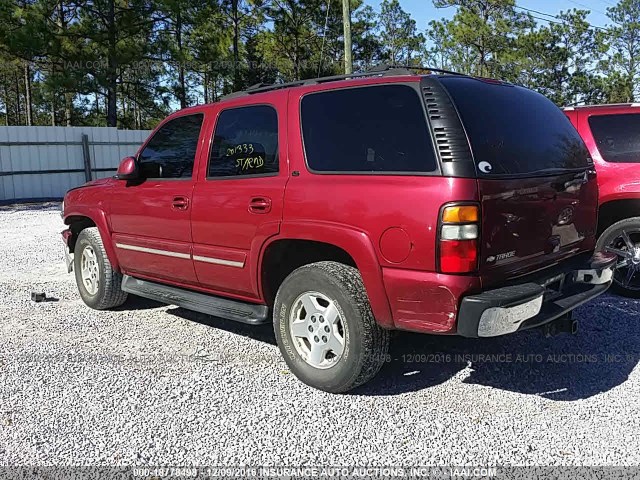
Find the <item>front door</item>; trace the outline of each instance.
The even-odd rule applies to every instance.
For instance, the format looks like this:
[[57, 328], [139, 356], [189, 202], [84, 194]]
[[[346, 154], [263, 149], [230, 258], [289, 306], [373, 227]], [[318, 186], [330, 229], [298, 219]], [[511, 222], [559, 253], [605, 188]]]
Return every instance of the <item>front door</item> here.
[[218, 115], [206, 167], [200, 169], [200, 179], [195, 185], [193, 197], [192, 226], [194, 267], [201, 286], [223, 293], [249, 299], [258, 299], [257, 280], [257, 260], [262, 246], [267, 238], [278, 233], [282, 215], [284, 190], [288, 176], [286, 158], [282, 161], [280, 152], [286, 152], [286, 94], [275, 96], [274, 104], [245, 106], [222, 109]]
[[122, 268], [127, 274], [174, 283], [196, 284], [197, 281], [191, 257], [192, 242], [190, 224], [195, 165], [204, 115], [199, 113], [169, 119], [155, 131], [137, 157], [143, 179], [135, 182], [119, 182], [110, 201], [110, 218], [117, 255]]

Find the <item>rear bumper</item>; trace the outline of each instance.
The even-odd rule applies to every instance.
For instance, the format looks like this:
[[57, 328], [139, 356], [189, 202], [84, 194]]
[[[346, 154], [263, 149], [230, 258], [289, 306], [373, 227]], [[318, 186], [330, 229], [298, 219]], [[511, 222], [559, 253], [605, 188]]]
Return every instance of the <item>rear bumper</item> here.
[[467, 296], [462, 299], [458, 315], [457, 334], [467, 337], [494, 337], [543, 325], [560, 317], [607, 290], [611, 283], [616, 262], [616, 255], [599, 253], [586, 259], [582, 255], [573, 260], [539, 274], [520, 279], [518, 283], [474, 295]]

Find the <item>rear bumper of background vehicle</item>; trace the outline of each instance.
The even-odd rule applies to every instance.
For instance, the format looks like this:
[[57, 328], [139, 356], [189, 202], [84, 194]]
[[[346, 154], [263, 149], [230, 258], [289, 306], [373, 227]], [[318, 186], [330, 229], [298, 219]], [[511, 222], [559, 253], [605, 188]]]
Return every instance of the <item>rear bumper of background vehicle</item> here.
[[606, 291], [611, 284], [616, 261], [616, 256], [609, 254], [597, 254], [587, 260], [582, 256], [539, 274], [520, 279], [518, 283], [478, 294], [467, 296], [462, 299], [458, 315], [457, 334], [467, 337], [493, 337], [543, 325], [563, 316], [575, 308]]

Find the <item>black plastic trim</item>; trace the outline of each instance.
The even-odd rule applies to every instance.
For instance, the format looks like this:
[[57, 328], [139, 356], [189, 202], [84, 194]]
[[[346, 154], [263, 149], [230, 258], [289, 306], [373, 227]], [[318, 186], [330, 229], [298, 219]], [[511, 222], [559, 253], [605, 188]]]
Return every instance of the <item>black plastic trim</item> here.
[[426, 110], [433, 143], [440, 162], [443, 175], [456, 177], [473, 178], [477, 177], [476, 167], [468, 138], [463, 124], [453, 101], [445, 88], [436, 76], [426, 76], [421, 79], [420, 85], [422, 97], [425, 103]]
[[526, 330], [538, 327], [544, 325], [565, 315], [609, 289], [610, 283], [598, 285], [585, 285], [580, 289], [574, 289], [570, 296], [563, 297], [547, 302], [543, 301], [542, 307], [540, 313], [534, 317], [522, 323], [518, 331]]
[[145, 280], [138, 279], [124, 274], [122, 284], [122, 290], [142, 297], [181, 307], [198, 312], [221, 317], [226, 319], [254, 325], [269, 323], [269, 308], [265, 305], [260, 305], [227, 299]]

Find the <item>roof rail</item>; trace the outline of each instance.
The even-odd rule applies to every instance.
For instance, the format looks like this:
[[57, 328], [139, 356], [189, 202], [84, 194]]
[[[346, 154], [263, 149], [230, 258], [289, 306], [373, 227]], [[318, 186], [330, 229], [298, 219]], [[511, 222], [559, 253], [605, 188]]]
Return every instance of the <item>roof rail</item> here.
[[356, 73], [313, 78], [283, 83], [267, 84], [260, 83], [253, 85], [242, 91], [233, 92], [222, 97], [222, 100], [248, 95], [281, 89], [305, 85], [310, 85], [355, 78], [378, 76], [409, 75], [415, 75], [422, 71], [427, 72], [432, 72], [450, 75], [456, 75], [467, 76], [462, 73], [425, 66], [401, 66], [395, 65], [379, 64], [364, 72], [356, 72]]
[[391, 74], [397, 74], [397, 72], [401, 72], [405, 71], [409, 74], [413, 73], [416, 71], [432, 72], [450, 75], [468, 76], [469, 75], [449, 70], [441, 69], [428, 66], [407, 66], [395, 65], [381, 64], [370, 68], [372, 69], [367, 70], [367, 73], [380, 72], [384, 73], [389, 71], [396, 72]]
[[640, 103], [634, 103], [630, 102], [626, 103], [618, 103], [596, 104], [585, 104], [579, 105], [583, 102], [574, 102], [576, 103], [569, 104], [562, 108], [565, 110], [572, 109], [600, 108], [615, 107], [640, 107]]

